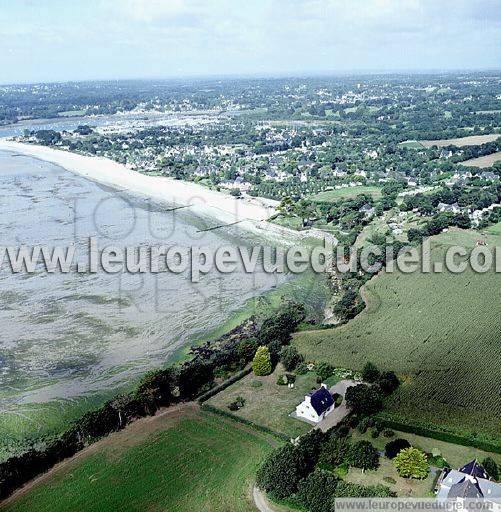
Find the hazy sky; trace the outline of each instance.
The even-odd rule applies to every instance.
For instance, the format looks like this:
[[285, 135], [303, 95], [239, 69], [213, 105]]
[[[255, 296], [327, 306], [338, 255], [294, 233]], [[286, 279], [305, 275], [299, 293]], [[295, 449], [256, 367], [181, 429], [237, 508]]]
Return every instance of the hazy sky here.
[[325, 73], [350, 70], [396, 70], [501, 68], [501, 0], [495, 0], [133, 0], [0, 0], [0, 83], [67, 80], [164, 77], [198, 75], [254, 74], [292, 74]]

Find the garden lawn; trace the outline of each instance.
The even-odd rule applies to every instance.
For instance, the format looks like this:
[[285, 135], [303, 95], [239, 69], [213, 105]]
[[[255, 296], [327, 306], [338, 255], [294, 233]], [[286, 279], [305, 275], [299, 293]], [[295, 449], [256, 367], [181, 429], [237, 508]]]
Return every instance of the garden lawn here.
[[[349, 482], [361, 485], [383, 485], [388, 487], [400, 497], [411, 497], [415, 498], [430, 497], [435, 483], [436, 476], [430, 472], [427, 478], [422, 480], [414, 479], [408, 479], [400, 477], [392, 461], [384, 457], [380, 457], [380, 467], [376, 470], [368, 470], [364, 472], [356, 468], [350, 468], [348, 473], [343, 479]], [[384, 480], [385, 478], [392, 479], [391, 481]]]
[[285, 373], [280, 363], [271, 375], [263, 377], [258, 377], [251, 373], [211, 398], [207, 403], [227, 412], [230, 412], [227, 406], [239, 396], [245, 398], [245, 406], [237, 411], [230, 411], [235, 415], [289, 436], [295, 437], [308, 431], [312, 428], [310, 424], [288, 416], [312, 388], [320, 387], [316, 382], [316, 375], [313, 371], [303, 375], [298, 375], [294, 388], [276, 384], [279, 375]]
[[475, 459], [481, 462], [484, 458], [489, 457], [493, 458], [499, 464], [501, 464], [501, 454], [483, 451], [472, 447], [468, 447], [429, 438], [399, 431], [394, 431], [395, 435], [390, 438], [385, 437], [382, 435], [374, 439], [367, 431], [364, 435], [354, 429], [351, 433], [353, 441], [368, 440], [377, 448], [381, 451], [383, 451], [387, 443], [396, 439], [402, 438], [408, 440], [411, 445], [425, 452], [440, 455], [445, 458], [451, 467], [456, 469]]

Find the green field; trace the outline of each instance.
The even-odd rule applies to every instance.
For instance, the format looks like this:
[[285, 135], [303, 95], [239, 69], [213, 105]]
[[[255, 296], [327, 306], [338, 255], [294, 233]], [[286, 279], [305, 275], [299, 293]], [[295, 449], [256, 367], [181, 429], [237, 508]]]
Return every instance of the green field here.
[[342, 199], [351, 199], [361, 194], [367, 194], [374, 198], [377, 198], [381, 196], [381, 188], [374, 186], [354, 186], [356, 187], [351, 187], [332, 190], [321, 192], [310, 197], [311, 201], [322, 202], [333, 202]]
[[[359, 369], [370, 359], [384, 369], [396, 371], [404, 381], [401, 387], [387, 402], [386, 410], [393, 418], [441, 426], [458, 433], [471, 432], [499, 439], [501, 432], [501, 400], [499, 384], [501, 380], [501, 326], [500, 303], [501, 275], [492, 271], [477, 275], [470, 269], [461, 274], [441, 273], [382, 273], [370, 281], [364, 291], [368, 306], [361, 314], [346, 324], [329, 330], [307, 331], [295, 334], [294, 343], [308, 360], [329, 361], [337, 366]], [[432, 239], [432, 259], [442, 261], [447, 247], [459, 244], [473, 248], [480, 235], [473, 231], [452, 230]], [[487, 241], [490, 248], [501, 245], [501, 238], [495, 227], [488, 231]]]
[[251, 492], [256, 470], [266, 455], [277, 444], [276, 440], [231, 420], [198, 410], [193, 406], [186, 406], [180, 409], [171, 409], [162, 415], [137, 421], [123, 431], [105, 438], [47, 475], [6, 505], [5, 511], [45, 511], [49, 512], [76, 511], [179, 511], [253, 511]]
[[408, 140], [410, 141], [405, 141], [398, 144], [399, 146], [410, 149], [423, 149], [426, 147], [418, 141], [414, 140]]

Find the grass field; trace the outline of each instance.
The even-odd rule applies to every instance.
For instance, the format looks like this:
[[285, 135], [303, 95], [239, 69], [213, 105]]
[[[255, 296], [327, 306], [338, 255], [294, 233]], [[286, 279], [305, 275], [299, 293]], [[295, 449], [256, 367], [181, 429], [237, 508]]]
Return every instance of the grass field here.
[[461, 162], [461, 165], [468, 166], [473, 166], [481, 168], [485, 168], [490, 167], [496, 162], [501, 160], [501, 152], [497, 152], [491, 154], [471, 159]]
[[[441, 273], [382, 273], [371, 280], [364, 290], [368, 307], [353, 320], [334, 329], [302, 332], [295, 335], [294, 343], [308, 360], [328, 361], [337, 366], [360, 369], [368, 359], [388, 370], [395, 370], [404, 381], [399, 390], [387, 401], [386, 409], [394, 418], [439, 425], [456, 432], [475, 432], [497, 438], [501, 435], [501, 401], [500, 388], [494, 384], [501, 382], [501, 329], [500, 298], [501, 276], [493, 271], [477, 275], [470, 269], [461, 274]], [[472, 231], [451, 230], [432, 239], [432, 259], [442, 261], [447, 248], [453, 244], [473, 248], [480, 235]], [[501, 236], [491, 227], [486, 238], [490, 247], [501, 246]]]
[[288, 416], [313, 387], [319, 387], [316, 383], [316, 376], [313, 372], [309, 372], [305, 375], [298, 375], [295, 383], [295, 387], [291, 389], [286, 386], [275, 384], [279, 375], [285, 373], [279, 364], [270, 376], [258, 377], [251, 373], [213, 397], [207, 402], [212, 405], [228, 412], [228, 404], [234, 401], [236, 397], [241, 396], [246, 399], [245, 406], [239, 410], [231, 412], [236, 415], [272, 429], [277, 432], [286, 434], [292, 438], [311, 430], [311, 425]]
[[381, 188], [374, 186], [357, 186], [353, 187], [349, 187], [321, 192], [310, 197], [311, 201], [324, 202], [333, 202], [342, 199], [351, 199], [361, 194], [366, 194], [372, 196], [373, 198], [377, 198], [381, 196]]
[[160, 416], [137, 421], [121, 432], [105, 438], [44, 477], [21, 495], [11, 500], [3, 509], [10, 512], [19, 511], [57, 512], [68, 511], [170, 511], [234, 512], [254, 510], [251, 500], [251, 489], [257, 467], [278, 441], [231, 420], [188, 406], [178, 410], [172, 409]]

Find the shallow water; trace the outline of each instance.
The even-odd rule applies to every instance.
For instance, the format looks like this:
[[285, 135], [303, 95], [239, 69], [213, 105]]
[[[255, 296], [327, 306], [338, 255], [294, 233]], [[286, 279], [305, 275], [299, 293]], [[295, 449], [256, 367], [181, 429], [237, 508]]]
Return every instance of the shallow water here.
[[[191, 283], [188, 273], [176, 274], [169, 272], [138, 274], [100, 272], [96, 274], [58, 273], [14, 274], [4, 266], [0, 273], [0, 413], [13, 412], [24, 405], [83, 396], [123, 385], [148, 369], [163, 364], [177, 347], [219, 326], [251, 298], [285, 281], [287, 277], [256, 273], [249, 275], [240, 270], [231, 274], [208, 273], [198, 284]], [[123, 247], [145, 245], [207, 245], [214, 249], [222, 245], [249, 245], [265, 242], [254, 235], [229, 228], [200, 233], [199, 229], [214, 222], [194, 216], [185, 210], [168, 211], [169, 205], [150, 204], [101, 187], [52, 164], [7, 152], [0, 152], [0, 239], [2, 245], [75, 245], [82, 258], [86, 258], [88, 237], [98, 236], [100, 247], [111, 244]]]

